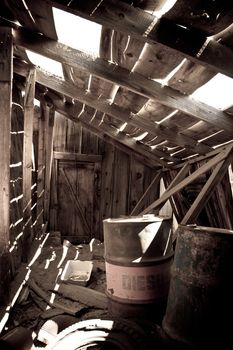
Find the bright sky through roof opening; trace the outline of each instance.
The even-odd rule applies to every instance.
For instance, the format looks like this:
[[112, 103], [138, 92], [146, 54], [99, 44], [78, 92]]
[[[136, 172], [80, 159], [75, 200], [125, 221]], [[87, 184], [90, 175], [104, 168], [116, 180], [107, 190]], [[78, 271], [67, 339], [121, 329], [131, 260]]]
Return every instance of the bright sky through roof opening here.
[[64, 79], [61, 63], [48, 58], [36, 53], [26, 50], [26, 52], [30, 61], [35, 65], [46, 71], [51, 74], [55, 75]]
[[84, 19], [64, 11], [54, 8], [53, 7], [53, 12], [56, 30], [58, 37], [58, 41], [71, 47], [81, 51], [99, 56], [99, 48], [100, 44], [101, 30], [102, 26], [98, 24]]
[[210, 80], [205, 84], [196, 90], [192, 95], [192, 97], [199, 101], [203, 102], [213, 107], [223, 110], [233, 105], [233, 79], [219, 73]]
[[[99, 51], [101, 32], [102, 26], [96, 23], [92, 22], [58, 9], [53, 8], [54, 19], [56, 30], [58, 37], [58, 41], [66, 45], [78, 50], [91, 54], [95, 56], [99, 56]], [[34, 53], [30, 51], [26, 50], [29, 58], [32, 63], [46, 71], [52, 74], [64, 79], [61, 63], [50, 59], [38, 54]]]

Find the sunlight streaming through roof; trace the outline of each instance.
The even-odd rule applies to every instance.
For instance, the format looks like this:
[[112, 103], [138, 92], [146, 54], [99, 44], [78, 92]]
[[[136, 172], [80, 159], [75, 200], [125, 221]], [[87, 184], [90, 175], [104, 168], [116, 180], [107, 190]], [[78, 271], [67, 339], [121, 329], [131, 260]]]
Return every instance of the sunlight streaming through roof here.
[[51, 74], [55, 75], [64, 79], [61, 63], [43, 56], [39, 54], [26, 50], [27, 55], [29, 59], [33, 64]]
[[174, 5], [175, 4], [177, 0], [167, 0], [163, 2], [162, 2], [157, 5], [155, 10], [154, 11], [146, 10], [143, 11], [150, 13], [158, 18], [162, 17], [162, 15], [169, 11]]
[[199, 101], [203, 102], [209, 105], [219, 109], [224, 110], [233, 105], [233, 79], [219, 73], [211, 79], [205, 84], [196, 90], [192, 95], [192, 97]]
[[55, 8], [53, 8], [53, 13], [57, 35], [58, 35], [58, 41], [73, 48], [92, 54], [99, 57], [99, 51], [101, 32], [102, 26], [98, 24], [69, 13]]

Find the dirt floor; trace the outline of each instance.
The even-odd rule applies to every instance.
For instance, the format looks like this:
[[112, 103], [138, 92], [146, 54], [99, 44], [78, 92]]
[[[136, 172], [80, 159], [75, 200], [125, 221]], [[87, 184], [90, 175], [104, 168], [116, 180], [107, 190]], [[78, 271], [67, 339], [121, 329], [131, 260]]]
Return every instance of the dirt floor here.
[[[59, 232], [54, 232], [49, 234], [37, 258], [29, 268], [29, 277], [18, 298], [11, 312], [5, 327], [5, 332], [19, 326], [22, 326], [32, 330], [37, 335], [43, 324], [48, 320], [60, 315], [72, 317], [78, 321], [93, 318], [104, 318], [108, 317], [107, 302], [107, 298], [105, 294], [106, 283], [104, 253], [103, 243], [95, 239], [88, 244], [73, 245], [65, 239], [62, 245]], [[61, 279], [64, 268], [69, 260], [89, 261], [93, 263], [92, 270], [88, 281], [75, 281], [69, 280], [65, 281]]]
[[[61, 335], [65, 332], [71, 332], [69, 326], [75, 327], [86, 319], [87, 327], [84, 335], [92, 337], [91, 331], [102, 332], [104, 326], [109, 327], [104, 322], [114, 322], [111, 330], [106, 332], [112, 335], [113, 339], [117, 338], [121, 348], [125, 341], [129, 342], [127, 349], [133, 350], [150, 349], [152, 344], [158, 344], [157, 348], [165, 350], [160, 333], [160, 323], [154, 315], [161, 317], [158, 306], [155, 313], [150, 304], [141, 306], [139, 310], [130, 304], [124, 305], [124, 315], [122, 318], [122, 310], [117, 303], [112, 305], [106, 294], [106, 278], [104, 252], [104, 244], [96, 239], [91, 240], [88, 244], [73, 245], [67, 240], [61, 240], [60, 232], [49, 232], [28, 264], [23, 264], [14, 280], [14, 284], [24, 276], [24, 283], [20, 293], [10, 311], [10, 315], [2, 332], [3, 336], [8, 334], [17, 329], [21, 332], [20, 338], [24, 337], [19, 327], [23, 327], [22, 331], [28, 330], [28, 332], [33, 334], [33, 347], [24, 349], [43, 348], [55, 340], [57, 334]], [[68, 261], [92, 262], [92, 269], [88, 280], [81, 272], [82, 281], [71, 273], [69, 280], [63, 280], [67, 265]], [[138, 315], [144, 315], [144, 311], [146, 315], [152, 314], [153, 318], [138, 317]], [[91, 326], [88, 322], [94, 322]], [[51, 326], [52, 322], [57, 326]], [[76, 336], [75, 341], [80, 339]], [[21, 346], [16, 348], [21, 350]]]

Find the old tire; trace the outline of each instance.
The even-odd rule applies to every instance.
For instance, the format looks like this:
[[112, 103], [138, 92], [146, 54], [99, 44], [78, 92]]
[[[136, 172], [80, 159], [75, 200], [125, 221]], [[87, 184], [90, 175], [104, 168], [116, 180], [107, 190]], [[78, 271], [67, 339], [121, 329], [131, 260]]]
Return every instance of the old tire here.
[[49, 344], [45, 349], [50, 350], [85, 350], [90, 348], [94, 349], [117, 350], [144, 350], [149, 349], [148, 342], [148, 338], [142, 328], [133, 321], [123, 320], [108, 320], [93, 319], [89, 320], [81, 321], [67, 328], [57, 335], [53, 343]]

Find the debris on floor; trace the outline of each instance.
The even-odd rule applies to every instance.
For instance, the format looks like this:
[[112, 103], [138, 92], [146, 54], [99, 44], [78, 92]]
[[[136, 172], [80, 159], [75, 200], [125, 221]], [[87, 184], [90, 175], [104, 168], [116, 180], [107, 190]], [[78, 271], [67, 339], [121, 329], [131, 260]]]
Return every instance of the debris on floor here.
[[[30, 267], [30, 275], [20, 294], [16, 303], [12, 310], [9, 318], [5, 327], [5, 331], [9, 331], [19, 326], [29, 328], [37, 335], [43, 324], [48, 320], [58, 317], [68, 317], [72, 318], [78, 322], [86, 319], [104, 317], [108, 317], [107, 304], [107, 298], [105, 294], [106, 283], [104, 253], [103, 243], [96, 239], [92, 239], [89, 244], [83, 244], [73, 245], [67, 240], [61, 241], [60, 232], [55, 231], [50, 233], [38, 257]], [[65, 268], [69, 262], [80, 262], [80, 265], [85, 262], [85, 268], [88, 268], [88, 279], [82, 284], [76, 283], [68, 278], [60, 278], [64, 272]]]

